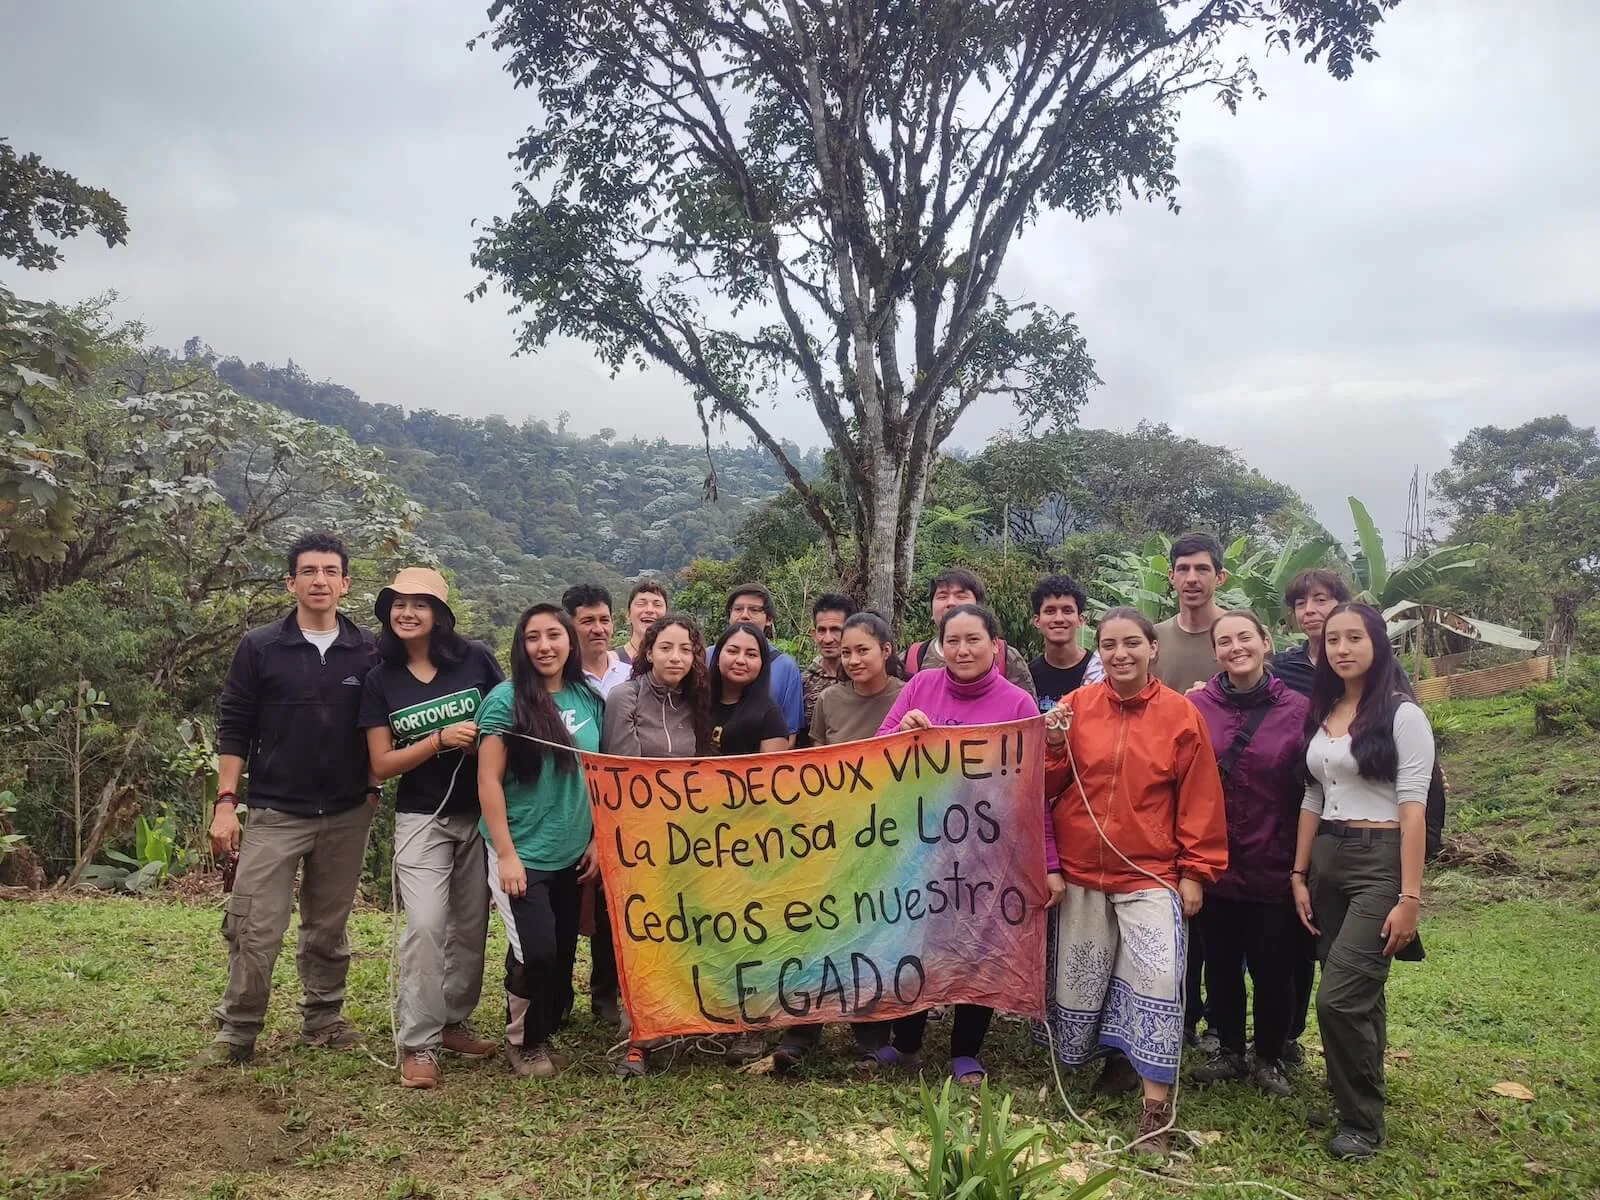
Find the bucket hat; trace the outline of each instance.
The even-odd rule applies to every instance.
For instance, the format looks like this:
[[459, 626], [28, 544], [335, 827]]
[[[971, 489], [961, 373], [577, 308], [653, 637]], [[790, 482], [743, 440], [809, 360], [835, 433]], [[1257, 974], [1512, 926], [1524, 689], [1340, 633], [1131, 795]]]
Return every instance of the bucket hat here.
[[380, 622], [387, 626], [391, 605], [398, 595], [424, 595], [434, 600], [453, 621], [454, 615], [448, 604], [448, 584], [440, 572], [429, 567], [414, 566], [401, 569], [390, 584], [381, 590], [377, 597], [374, 612]]

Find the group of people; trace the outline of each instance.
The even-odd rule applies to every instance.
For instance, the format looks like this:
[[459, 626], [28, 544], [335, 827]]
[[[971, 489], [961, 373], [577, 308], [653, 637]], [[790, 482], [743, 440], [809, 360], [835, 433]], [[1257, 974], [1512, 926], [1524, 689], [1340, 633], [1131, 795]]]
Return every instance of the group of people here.
[[[1206, 1085], [1239, 1079], [1287, 1096], [1314, 990], [1333, 1101], [1331, 1154], [1370, 1158], [1384, 1139], [1385, 981], [1392, 958], [1421, 952], [1416, 940], [1433, 738], [1377, 615], [1332, 571], [1302, 571], [1285, 598], [1304, 642], [1278, 654], [1260, 616], [1216, 605], [1227, 572], [1214, 537], [1185, 534], [1170, 552], [1178, 615], [1156, 626], [1133, 607], [1105, 611], [1085, 647], [1088, 596], [1066, 575], [1041, 579], [1030, 599], [1044, 651], [1030, 661], [1005, 641], [978, 577], [959, 568], [936, 576], [927, 593], [936, 636], [901, 649], [886, 618], [832, 592], [813, 604], [814, 661], [804, 668], [773, 644], [774, 599], [759, 583], [735, 588], [713, 644], [655, 580], [638, 582], [627, 601], [628, 639], [616, 645], [611, 595], [586, 584], [523, 612], [513, 631], [507, 679], [489, 649], [458, 634], [446, 580], [430, 567], [407, 567], [376, 598], [376, 636], [338, 612], [350, 584], [346, 548], [329, 534], [306, 534], [287, 551], [292, 612], [241, 641], [222, 690], [213, 850], [238, 857], [223, 924], [230, 969], [209, 1061], [240, 1063], [252, 1058], [299, 875], [302, 1041], [340, 1049], [361, 1040], [342, 1015], [349, 951], [346, 928], [383, 782], [396, 778], [393, 876], [407, 919], [399, 950], [397, 1038], [404, 1087], [437, 1087], [443, 1052], [482, 1059], [499, 1047], [470, 1024], [481, 995], [490, 904], [499, 908], [507, 933], [505, 1057], [517, 1076], [550, 1077], [562, 1069], [553, 1042], [575, 1006], [574, 961], [586, 910], [592, 923], [590, 1005], [627, 1043], [615, 1071], [625, 1079], [646, 1075], [656, 1046], [629, 1036], [578, 750], [654, 758], [743, 755], [850, 742], [933, 726], [982, 725], [1044, 714], [1047, 757], [1042, 802], [1050, 915], [1043, 1038], [1069, 1068], [1101, 1058], [1100, 1090], [1143, 1095], [1137, 1146], [1163, 1154], [1185, 1041], [1212, 1050], [1191, 1078]], [[853, 1025], [859, 1068], [874, 1073], [920, 1065], [929, 1013]], [[734, 1062], [770, 1055], [776, 1070], [795, 1072], [819, 1043], [820, 1025], [726, 1038]], [[991, 1009], [959, 1004], [949, 1019], [949, 1071], [962, 1084], [980, 1082]], [[236, 811], [246, 774], [250, 814], [243, 836]]]

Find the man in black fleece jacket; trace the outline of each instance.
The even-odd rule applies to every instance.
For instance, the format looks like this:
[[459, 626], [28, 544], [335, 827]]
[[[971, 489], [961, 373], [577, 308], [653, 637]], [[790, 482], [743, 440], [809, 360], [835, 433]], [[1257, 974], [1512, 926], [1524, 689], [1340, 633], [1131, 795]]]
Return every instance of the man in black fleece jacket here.
[[[252, 630], [239, 644], [225, 682], [219, 707], [219, 791], [210, 832], [213, 853], [240, 852], [234, 888], [228, 899], [222, 930], [229, 949], [229, 982], [216, 1014], [218, 1032], [205, 1060], [220, 1063], [248, 1062], [265, 1020], [274, 966], [293, 908], [296, 873], [301, 871], [298, 969], [304, 991], [301, 1040], [307, 1045], [347, 1048], [361, 1039], [341, 1015], [350, 953], [345, 931], [362, 869], [377, 790], [371, 785], [365, 739], [356, 722], [365, 676], [377, 660], [374, 637], [339, 614], [338, 602], [349, 591], [348, 554], [339, 538], [310, 532], [289, 547], [287, 586], [297, 605], [283, 620]], [[250, 821], [243, 838], [237, 812], [240, 782], [248, 767]]]

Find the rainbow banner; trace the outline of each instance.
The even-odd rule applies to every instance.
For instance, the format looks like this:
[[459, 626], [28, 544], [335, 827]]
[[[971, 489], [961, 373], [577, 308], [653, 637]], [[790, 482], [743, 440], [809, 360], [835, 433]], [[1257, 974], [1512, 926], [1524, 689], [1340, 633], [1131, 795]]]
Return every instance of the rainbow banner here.
[[1042, 718], [997, 725], [941, 728], [804, 751], [713, 759], [642, 759], [583, 754], [601, 867], [634, 1037], [642, 1039], [819, 1022], [885, 1019], [962, 1001], [1042, 1018], [1047, 887], [1045, 882]]

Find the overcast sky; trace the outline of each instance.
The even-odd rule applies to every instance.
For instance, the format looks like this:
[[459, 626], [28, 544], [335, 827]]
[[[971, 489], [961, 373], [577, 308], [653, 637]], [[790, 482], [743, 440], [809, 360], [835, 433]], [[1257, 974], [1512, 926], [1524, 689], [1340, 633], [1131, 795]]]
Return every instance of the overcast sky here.
[[[1088, 224], [1048, 219], [1013, 251], [1001, 291], [1077, 312], [1105, 383], [1083, 416], [1084, 424], [1126, 427], [1145, 417], [1236, 448], [1269, 475], [1299, 489], [1335, 534], [1350, 533], [1345, 494], [1362, 496], [1388, 531], [1401, 528], [1412, 465], [1436, 470], [1466, 430], [1564, 411], [1580, 424], [1600, 424], [1600, 92], [1591, 52], [1600, 30], [1596, 0], [1404, 0], [1377, 35], [1382, 57], [1343, 85], [1283, 54], [1260, 63], [1269, 97], [1232, 117], [1208, 103], [1185, 116], [1179, 162], [1182, 213], [1141, 206]], [[112, 288], [165, 345], [197, 333], [223, 354], [300, 366], [379, 402], [517, 419], [572, 411], [572, 428], [693, 440], [693, 412], [663, 372], [612, 379], [576, 344], [513, 358], [515, 325], [498, 299], [468, 305], [472, 221], [511, 211], [509, 150], [534, 113], [528, 94], [514, 91], [492, 52], [463, 46], [484, 24], [482, 1], [304, 0], [242, 5], [204, 0], [0, 0], [0, 135], [120, 197], [130, 210], [130, 245], [116, 250], [79, 238], [55, 274], [8, 272], [13, 288], [66, 301]], [[771, 420], [778, 433], [809, 445], [821, 440], [814, 417], [798, 403]], [[971, 413], [954, 440], [974, 449], [1009, 419], [1001, 407]]]

